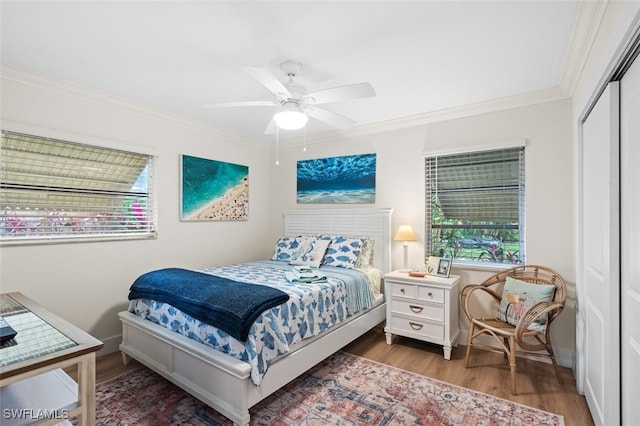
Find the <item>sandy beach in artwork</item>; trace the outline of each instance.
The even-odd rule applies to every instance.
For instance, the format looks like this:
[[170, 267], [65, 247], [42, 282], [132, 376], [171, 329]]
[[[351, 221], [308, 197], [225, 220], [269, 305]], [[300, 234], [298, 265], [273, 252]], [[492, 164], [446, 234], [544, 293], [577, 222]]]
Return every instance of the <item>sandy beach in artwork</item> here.
[[247, 220], [248, 216], [249, 180], [246, 176], [242, 182], [225, 193], [225, 195], [215, 200], [211, 204], [199, 211], [189, 217], [190, 220]]

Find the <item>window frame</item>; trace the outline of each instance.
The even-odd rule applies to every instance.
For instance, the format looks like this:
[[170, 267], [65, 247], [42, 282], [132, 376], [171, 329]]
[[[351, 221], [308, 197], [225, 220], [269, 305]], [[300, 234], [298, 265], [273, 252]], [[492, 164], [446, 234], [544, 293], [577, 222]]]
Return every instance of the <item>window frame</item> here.
[[[430, 159], [438, 157], [448, 157], [462, 155], [468, 155], [488, 153], [492, 151], [521, 150], [518, 163], [519, 175], [518, 225], [519, 261], [515, 263], [487, 261], [476, 259], [463, 259], [447, 256], [452, 259], [452, 263], [457, 266], [472, 270], [498, 270], [526, 263], [525, 206], [526, 202], [525, 187], [526, 176], [525, 169], [526, 158], [525, 153], [526, 144], [524, 140], [517, 140], [481, 146], [474, 146], [445, 151], [423, 153], [425, 164], [425, 226], [424, 230], [425, 234], [424, 245], [425, 263], [432, 252], [432, 232], [433, 228], [432, 219], [432, 200], [433, 192], [430, 185], [430, 177], [428, 173], [428, 163]], [[476, 229], [484, 229], [479, 227]]]
[[[12, 137], [24, 137], [43, 143], [47, 141], [58, 144], [67, 144], [80, 150], [104, 151], [105, 155], [121, 153], [142, 160], [146, 158], [146, 165], [141, 169], [147, 172], [146, 192], [133, 187], [138, 180], [131, 182], [129, 190], [114, 191], [110, 190], [89, 189], [77, 187], [69, 192], [68, 199], [80, 199], [86, 196], [101, 197], [106, 200], [133, 199], [137, 196], [144, 198], [146, 202], [142, 208], [138, 207], [137, 212], [142, 212], [144, 218], [136, 224], [141, 226], [135, 230], [128, 229], [121, 224], [118, 230], [116, 225], [107, 226], [108, 232], [96, 225], [95, 230], [91, 229], [80, 232], [68, 231], [57, 233], [52, 231], [52, 227], [47, 227], [47, 231], [39, 235], [23, 235], [15, 237], [0, 236], [0, 246], [53, 244], [150, 239], [157, 239], [157, 204], [155, 186], [155, 166], [157, 159], [155, 154], [142, 149], [132, 149], [130, 145], [111, 141], [98, 140], [87, 142], [78, 142], [89, 138], [83, 136], [67, 134], [55, 137], [43, 135], [56, 131], [26, 129], [10, 126], [2, 126], [2, 147], [0, 147], [0, 157], [8, 151], [5, 147], [5, 133]], [[8, 221], [7, 206], [9, 202], [9, 190], [20, 189], [20, 183], [8, 177], [11, 170], [0, 176], [0, 201], [3, 205], [0, 211], [0, 221]], [[36, 198], [51, 193], [62, 193], [70, 188], [44, 185], [36, 185], [33, 193]], [[92, 203], [86, 204], [78, 203], [77, 214], [67, 217], [88, 217], [91, 213], [91, 208], [96, 206]], [[35, 221], [41, 223], [44, 214], [55, 213], [56, 209], [45, 209], [32, 217], [41, 218]], [[28, 186], [27, 178], [21, 183]], [[38, 154], [43, 158], [48, 155]], [[114, 168], [119, 166], [110, 165]]]

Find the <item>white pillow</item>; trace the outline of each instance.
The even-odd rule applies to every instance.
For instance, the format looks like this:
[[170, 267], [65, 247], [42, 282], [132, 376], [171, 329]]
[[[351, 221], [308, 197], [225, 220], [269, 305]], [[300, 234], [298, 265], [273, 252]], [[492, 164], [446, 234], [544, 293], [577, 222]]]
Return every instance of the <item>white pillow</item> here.
[[311, 243], [307, 251], [303, 253], [301, 253], [298, 257], [291, 260], [289, 264], [296, 265], [303, 265], [310, 266], [318, 268], [320, 265], [329, 244], [330, 240], [317, 239]]

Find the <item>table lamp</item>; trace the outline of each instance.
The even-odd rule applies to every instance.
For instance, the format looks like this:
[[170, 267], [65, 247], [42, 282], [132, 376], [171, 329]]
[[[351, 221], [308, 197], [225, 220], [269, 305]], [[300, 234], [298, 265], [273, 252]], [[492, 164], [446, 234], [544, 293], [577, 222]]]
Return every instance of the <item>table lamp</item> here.
[[400, 269], [400, 272], [408, 272], [411, 270], [408, 266], [408, 241], [416, 241], [417, 238], [411, 226], [407, 225], [401, 225], [395, 235], [394, 238], [395, 241], [403, 241], [404, 254], [404, 258], [403, 269]]

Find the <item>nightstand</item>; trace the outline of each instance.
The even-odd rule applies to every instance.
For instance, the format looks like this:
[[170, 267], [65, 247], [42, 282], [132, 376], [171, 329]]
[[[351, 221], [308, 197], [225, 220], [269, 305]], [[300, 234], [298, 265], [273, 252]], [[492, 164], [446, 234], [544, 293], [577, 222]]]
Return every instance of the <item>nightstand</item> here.
[[423, 278], [411, 277], [405, 272], [394, 271], [384, 275], [384, 283], [386, 306], [386, 325], [384, 329], [387, 344], [391, 345], [394, 334], [400, 335], [442, 345], [444, 349], [444, 358], [450, 360], [452, 345], [456, 345], [459, 334], [458, 317], [458, 284], [461, 277], [452, 275], [446, 278], [427, 275]]

